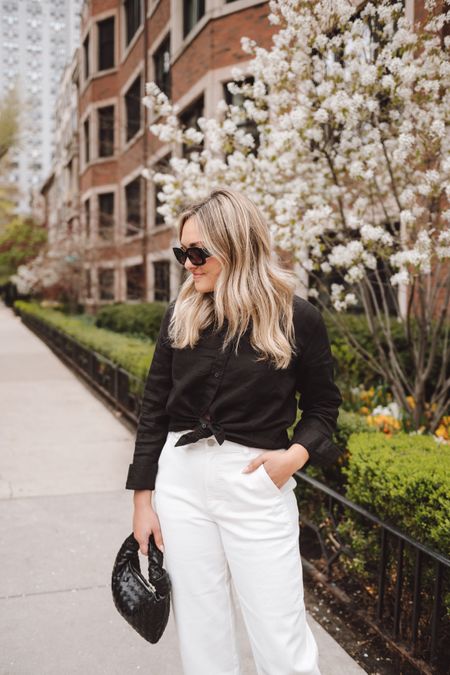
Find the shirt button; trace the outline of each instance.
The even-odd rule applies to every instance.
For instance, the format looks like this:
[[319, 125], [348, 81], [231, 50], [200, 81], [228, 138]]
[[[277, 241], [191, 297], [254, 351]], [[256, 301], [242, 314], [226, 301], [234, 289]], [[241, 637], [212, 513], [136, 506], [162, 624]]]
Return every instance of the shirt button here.
[[202, 428], [206, 428], [207, 425], [204, 423], [201, 424]]
[[218, 371], [217, 370], [214, 374], [214, 378], [215, 376], [216, 378], [220, 376], [220, 372]]

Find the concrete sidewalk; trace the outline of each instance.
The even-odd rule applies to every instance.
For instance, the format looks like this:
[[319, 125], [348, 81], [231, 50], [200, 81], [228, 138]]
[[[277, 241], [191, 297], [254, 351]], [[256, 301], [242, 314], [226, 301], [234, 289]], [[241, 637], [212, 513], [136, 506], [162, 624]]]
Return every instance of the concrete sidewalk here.
[[[2, 570], [0, 577], [0, 675], [126, 675], [140, 671], [150, 675], [182, 675], [176, 635], [172, 615], [160, 641], [155, 645], [148, 644], [126, 624], [113, 605], [110, 587], [112, 565], [119, 546], [132, 529], [132, 492], [123, 488], [133, 449], [133, 436], [89, 390], [11, 311], [0, 304], [0, 407], [2, 419], [0, 429], [0, 531]], [[322, 675], [351, 675], [364, 672], [350, 657], [310, 616], [309, 622], [319, 644]], [[251, 652], [242, 618], [239, 614], [239, 636], [245, 675], [255, 675]], [[146, 557], [140, 555], [142, 571], [146, 573]]]

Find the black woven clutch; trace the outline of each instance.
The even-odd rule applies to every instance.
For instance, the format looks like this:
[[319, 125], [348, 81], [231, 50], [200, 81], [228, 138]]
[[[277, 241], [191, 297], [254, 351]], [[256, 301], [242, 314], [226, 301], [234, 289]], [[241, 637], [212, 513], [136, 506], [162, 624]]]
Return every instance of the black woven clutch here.
[[123, 543], [116, 557], [113, 568], [111, 584], [114, 603], [118, 611], [129, 624], [145, 639], [151, 643], [157, 643], [164, 631], [168, 621], [170, 610], [170, 599], [171, 585], [168, 573], [162, 566], [163, 554], [156, 544], [152, 533], [149, 537], [148, 552], [149, 578], [148, 582], [141, 573], [138, 553], [139, 545], [132, 532]]

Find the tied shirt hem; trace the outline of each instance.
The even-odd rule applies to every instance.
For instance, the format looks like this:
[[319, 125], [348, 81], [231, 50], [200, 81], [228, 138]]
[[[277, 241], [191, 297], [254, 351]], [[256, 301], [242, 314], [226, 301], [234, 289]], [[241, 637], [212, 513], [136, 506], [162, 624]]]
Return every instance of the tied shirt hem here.
[[195, 442], [200, 439], [209, 437], [213, 435], [221, 446], [226, 439], [225, 432], [222, 425], [212, 421], [205, 416], [200, 416], [199, 422], [195, 428], [180, 437], [175, 444], [175, 446], [179, 446]]

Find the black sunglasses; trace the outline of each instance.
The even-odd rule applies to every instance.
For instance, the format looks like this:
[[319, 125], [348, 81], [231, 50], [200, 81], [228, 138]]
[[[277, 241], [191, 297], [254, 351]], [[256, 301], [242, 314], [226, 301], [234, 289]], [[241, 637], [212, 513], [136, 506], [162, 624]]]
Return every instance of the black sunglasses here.
[[190, 262], [195, 265], [198, 266], [205, 264], [207, 258], [212, 255], [207, 249], [199, 247], [189, 247], [186, 251], [178, 247], [173, 247], [172, 249], [179, 263], [183, 265], [185, 264], [187, 258], [189, 258]]

